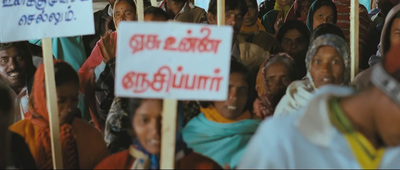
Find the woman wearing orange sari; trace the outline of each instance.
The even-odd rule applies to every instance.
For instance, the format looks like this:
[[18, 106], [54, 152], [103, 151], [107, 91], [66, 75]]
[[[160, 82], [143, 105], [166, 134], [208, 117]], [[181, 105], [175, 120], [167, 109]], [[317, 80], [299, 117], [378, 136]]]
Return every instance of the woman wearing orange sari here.
[[[79, 118], [73, 116], [79, 114], [79, 110], [77, 109], [79, 89], [79, 79], [77, 74], [70, 65], [60, 60], [56, 60], [54, 65], [58, 110], [59, 114], [60, 130], [63, 164], [63, 168], [70, 169], [85, 168], [92, 168], [108, 154], [108, 151], [100, 133], [85, 121]], [[35, 74], [33, 88], [29, 101], [29, 111], [25, 119], [18, 122], [9, 127], [10, 131], [18, 134], [24, 138], [30, 150], [39, 169], [49, 169], [53, 168], [49, 123], [49, 117], [46, 105], [45, 82], [43, 63], [37, 70]]]

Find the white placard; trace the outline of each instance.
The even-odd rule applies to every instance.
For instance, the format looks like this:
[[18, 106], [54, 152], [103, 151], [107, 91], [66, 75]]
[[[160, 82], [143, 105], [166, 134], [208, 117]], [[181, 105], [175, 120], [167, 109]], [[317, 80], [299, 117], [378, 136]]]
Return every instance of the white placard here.
[[163, 98], [186, 100], [224, 100], [227, 98], [233, 29], [229, 26], [218, 27], [213, 25], [209, 25], [157, 22], [140, 23], [134, 22], [124, 22], [119, 25], [116, 65], [115, 94], [122, 97]]
[[94, 34], [94, 25], [92, 4], [92, 0], [0, 0], [0, 16], [1, 20], [0, 29], [0, 42], [5, 42], [25, 40], [46, 38], [72, 36], [77, 35]]

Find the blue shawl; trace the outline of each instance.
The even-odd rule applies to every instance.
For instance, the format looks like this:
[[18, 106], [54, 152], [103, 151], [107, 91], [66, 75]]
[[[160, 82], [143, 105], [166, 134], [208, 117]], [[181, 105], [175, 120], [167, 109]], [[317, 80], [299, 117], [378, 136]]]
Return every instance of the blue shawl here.
[[219, 123], [211, 121], [206, 118], [202, 112], [198, 116], [189, 121], [183, 130], [183, 140], [187, 143], [188, 147], [194, 150], [195, 152], [200, 153], [214, 160], [223, 168], [228, 163], [232, 169], [240, 162], [243, 153], [249, 140], [256, 130], [261, 120], [252, 119], [248, 119], [240, 121], [233, 123]]

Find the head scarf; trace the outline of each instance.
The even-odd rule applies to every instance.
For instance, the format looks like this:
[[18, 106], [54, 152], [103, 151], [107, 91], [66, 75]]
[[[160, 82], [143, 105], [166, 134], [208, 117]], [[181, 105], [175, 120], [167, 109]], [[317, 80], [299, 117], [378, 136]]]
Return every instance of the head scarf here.
[[377, 64], [377, 66], [373, 68], [372, 74], [371, 77], [371, 82], [387, 96], [392, 99], [393, 102], [400, 106], [400, 58], [398, 54], [400, 53], [400, 44], [396, 44], [395, 48], [391, 48], [387, 53], [382, 63]]
[[[37, 153], [31, 153], [34, 154], [36, 164], [39, 169], [53, 169], [52, 158], [51, 143], [50, 138], [49, 119], [46, 102], [44, 64], [41, 64], [38, 68], [35, 74], [34, 79], [35, 80], [32, 88], [32, 93], [30, 94], [29, 105], [30, 110], [27, 114], [26, 118], [30, 120], [38, 129], [37, 144]], [[79, 164], [76, 144], [73, 135], [72, 130], [72, 126], [69, 124], [63, 124], [60, 128], [61, 143], [62, 149], [63, 164], [63, 168], [68, 169], [75, 169], [79, 168]], [[53, 64], [64, 62], [59, 60], [55, 60]]]
[[288, 13], [290, 8], [292, 5], [292, 3], [284, 6], [282, 8], [279, 4], [278, 1], [276, 1], [274, 6], [274, 10], [280, 11], [278, 10], [283, 10], [284, 14], [283, 16], [286, 17], [287, 13]]
[[313, 30], [313, 18], [314, 14], [317, 10], [323, 6], [327, 6], [331, 8], [332, 8], [334, 16], [333, 23], [336, 24], [337, 20], [337, 10], [336, 6], [332, 0], [315, 0], [311, 5], [308, 14], [306, 24], [308, 28], [310, 31], [311, 33]]
[[384, 26], [382, 30], [380, 42], [381, 42], [381, 47], [380, 45], [381, 51], [381, 56], [385, 56], [385, 53], [389, 51], [390, 45], [390, 30], [394, 19], [398, 17], [396, 16], [400, 11], [400, 5], [397, 5], [391, 9], [387, 15], [385, 19]]
[[[272, 104], [278, 102], [272, 102], [275, 100], [280, 100], [280, 98], [278, 99], [274, 99], [275, 96], [273, 96], [268, 84], [268, 81], [265, 76], [266, 70], [271, 63], [271, 59], [276, 57], [280, 57], [287, 58], [294, 63], [294, 61], [291, 56], [285, 53], [277, 53], [279, 54], [274, 54], [268, 59], [264, 61], [259, 70], [256, 79], [256, 88], [255, 86], [260, 102], [260, 106], [263, 119], [264, 118], [270, 116], [274, 113], [276, 105]], [[295, 75], [291, 75], [292, 80], [295, 80]], [[276, 60], [274, 63], [282, 61], [283, 60]], [[284, 62], [288, 68], [293, 66], [288, 65]]]
[[329, 46], [334, 47], [343, 59], [345, 68], [344, 75], [344, 84], [349, 84], [350, 80], [350, 57], [349, 48], [347, 42], [342, 38], [336, 35], [332, 34], [325, 34], [316, 38], [309, 47], [306, 57], [307, 78], [308, 78], [313, 88], [316, 89], [311, 75], [309, 71], [310, 69], [312, 60], [315, 55], [321, 46]]
[[115, 14], [116, 6], [119, 2], [124, 1], [128, 2], [133, 8], [135, 10], [135, 14], [137, 10], [136, 9], [136, 2], [133, 0], [116, 0], [115, 4], [114, 2], [113, 11], [113, 16], [112, 16], [115, 26], [116, 29], [118, 29], [117, 23], [115, 21]]

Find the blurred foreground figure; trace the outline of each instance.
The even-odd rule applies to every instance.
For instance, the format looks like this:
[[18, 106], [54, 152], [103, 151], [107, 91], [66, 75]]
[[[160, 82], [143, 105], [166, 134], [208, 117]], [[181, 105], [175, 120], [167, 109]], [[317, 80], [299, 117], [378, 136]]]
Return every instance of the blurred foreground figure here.
[[274, 117], [265, 121], [250, 142], [239, 168], [330, 168], [334, 169], [351, 168], [376, 169], [399, 168], [400, 164], [398, 160], [400, 153], [400, 80], [400, 43], [389, 51], [384, 61], [373, 69], [371, 81], [373, 85], [356, 93], [352, 88], [335, 86], [329, 86], [323, 87], [307, 106], [296, 114]]

